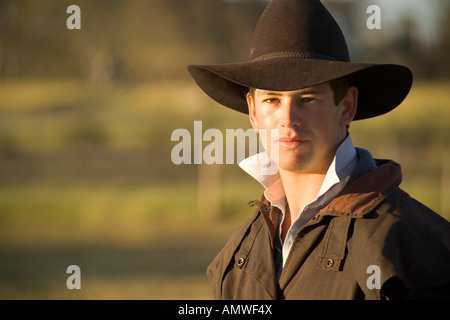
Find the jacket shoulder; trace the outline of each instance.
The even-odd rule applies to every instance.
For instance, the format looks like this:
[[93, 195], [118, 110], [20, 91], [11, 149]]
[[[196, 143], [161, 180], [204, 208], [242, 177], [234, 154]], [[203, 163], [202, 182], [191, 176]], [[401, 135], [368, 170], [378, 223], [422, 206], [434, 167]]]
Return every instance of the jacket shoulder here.
[[[355, 221], [352, 237], [349, 241], [350, 256], [355, 273], [361, 288], [367, 292], [368, 287], [373, 287], [368, 284], [367, 280], [370, 275], [371, 270], [378, 270], [380, 279], [379, 291], [375, 293], [388, 296], [400, 290], [402, 295], [420, 295], [421, 291], [430, 293], [429, 288], [441, 288], [435, 292], [437, 296], [443, 294], [450, 295], [450, 223], [426, 206], [413, 198], [398, 187], [372, 211], [366, 216]], [[368, 294], [375, 294], [371, 290]], [[402, 286], [401, 291], [398, 286]]]
[[238, 249], [242, 241], [254, 222], [260, 218], [260, 213], [257, 209], [232, 235], [229, 239], [225, 245], [207, 268], [207, 276], [210, 282], [211, 288], [215, 299], [221, 299], [222, 295], [221, 290], [223, 277], [229, 265], [233, 258], [234, 254]]

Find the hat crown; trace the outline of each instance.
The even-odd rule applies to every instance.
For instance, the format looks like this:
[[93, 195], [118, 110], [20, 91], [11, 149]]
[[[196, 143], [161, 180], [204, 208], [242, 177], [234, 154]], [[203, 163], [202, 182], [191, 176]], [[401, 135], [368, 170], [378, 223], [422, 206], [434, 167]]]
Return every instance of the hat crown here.
[[319, 0], [273, 0], [267, 7], [260, 18], [254, 31], [250, 55], [250, 60], [264, 60], [272, 58], [278, 58], [289, 57], [334, 60], [349, 62], [350, 58], [346, 42], [342, 32], [340, 28], [335, 20]]

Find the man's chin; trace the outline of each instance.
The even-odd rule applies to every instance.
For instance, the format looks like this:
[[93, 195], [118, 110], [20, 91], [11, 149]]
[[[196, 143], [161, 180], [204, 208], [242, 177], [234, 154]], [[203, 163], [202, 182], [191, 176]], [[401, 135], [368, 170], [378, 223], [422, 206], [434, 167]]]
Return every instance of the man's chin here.
[[301, 173], [306, 172], [310, 169], [310, 161], [307, 159], [299, 159], [297, 158], [289, 160], [284, 158], [281, 159], [283, 160], [279, 159], [282, 161], [279, 161], [278, 166], [279, 168], [286, 171], [297, 172]]

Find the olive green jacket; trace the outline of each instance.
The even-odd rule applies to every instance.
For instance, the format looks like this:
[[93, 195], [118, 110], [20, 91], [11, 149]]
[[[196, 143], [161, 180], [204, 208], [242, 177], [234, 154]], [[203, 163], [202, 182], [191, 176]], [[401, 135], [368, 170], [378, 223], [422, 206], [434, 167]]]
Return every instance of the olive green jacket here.
[[392, 161], [378, 161], [378, 167], [346, 186], [344, 190], [299, 231], [284, 266], [280, 279], [277, 279], [274, 258], [274, 239], [278, 225], [279, 209], [271, 206], [264, 196], [252, 203], [259, 208], [234, 234], [208, 268], [207, 273], [214, 297], [218, 299], [394, 299], [417, 298], [450, 299], [450, 223], [400, 189], [401, 175], [401, 166]]

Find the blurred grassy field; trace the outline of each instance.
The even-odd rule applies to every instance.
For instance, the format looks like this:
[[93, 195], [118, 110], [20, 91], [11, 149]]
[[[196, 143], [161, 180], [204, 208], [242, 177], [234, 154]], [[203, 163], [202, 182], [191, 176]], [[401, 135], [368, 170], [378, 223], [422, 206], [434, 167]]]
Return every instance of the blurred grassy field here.
[[[247, 117], [216, 105], [192, 83], [164, 83], [115, 88], [94, 88], [70, 79], [8, 82], [0, 84], [0, 299], [212, 299], [205, 274], [206, 267], [233, 232], [253, 210], [244, 203], [259, 196], [262, 188], [235, 165], [220, 165], [220, 181], [211, 182], [220, 186], [220, 204], [208, 214], [201, 214], [199, 206], [198, 179], [200, 167], [196, 165], [174, 165], [170, 159], [171, 149], [177, 144], [171, 140], [171, 133], [178, 128], [185, 128], [192, 132], [194, 120], [203, 120], [203, 130], [210, 128], [250, 128]], [[441, 82], [417, 82], [405, 102], [398, 108], [385, 116], [352, 124], [351, 131], [355, 145], [370, 149], [376, 158], [392, 158], [403, 165], [403, 189], [450, 220], [450, 177], [449, 122], [450, 83]], [[66, 286], [66, 267], [73, 264], [81, 267], [81, 290], [68, 290]]]

